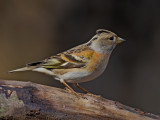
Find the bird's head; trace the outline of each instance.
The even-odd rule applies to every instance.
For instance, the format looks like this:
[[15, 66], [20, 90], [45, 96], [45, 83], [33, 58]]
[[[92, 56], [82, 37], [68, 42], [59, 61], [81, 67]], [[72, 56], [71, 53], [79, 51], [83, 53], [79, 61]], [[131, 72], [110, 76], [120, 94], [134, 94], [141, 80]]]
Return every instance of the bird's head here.
[[94, 50], [98, 52], [108, 52], [113, 50], [117, 44], [118, 44], [125, 41], [125, 40], [119, 37], [114, 33], [110, 31], [104, 29], [100, 29], [96, 31], [96, 35], [94, 36], [93, 37], [87, 44]]

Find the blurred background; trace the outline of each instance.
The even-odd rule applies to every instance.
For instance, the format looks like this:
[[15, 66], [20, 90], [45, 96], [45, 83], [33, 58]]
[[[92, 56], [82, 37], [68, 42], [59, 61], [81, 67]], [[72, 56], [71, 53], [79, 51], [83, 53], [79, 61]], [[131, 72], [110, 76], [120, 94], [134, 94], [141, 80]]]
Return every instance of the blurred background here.
[[[86, 42], [94, 35], [96, 30], [100, 28], [111, 30], [121, 37], [127, 40], [125, 43], [121, 44], [113, 51], [107, 68], [103, 74], [98, 78], [92, 81], [80, 84], [92, 93], [98, 94], [108, 99], [114, 100], [133, 107], [139, 108], [147, 112], [151, 112], [156, 114], [160, 114], [160, 46], [160, 0], [82, 0], [15, 0], [1, 0], [0, 5], [0, 79], [4, 79], [26, 81], [30, 81], [51, 86], [65, 88], [62, 84], [55, 80], [51, 77], [37, 72], [19, 72], [12, 74], [7, 74], [7, 71], [21, 67], [28, 63], [38, 61], [78, 45]], [[71, 85], [77, 92], [78, 90]]]

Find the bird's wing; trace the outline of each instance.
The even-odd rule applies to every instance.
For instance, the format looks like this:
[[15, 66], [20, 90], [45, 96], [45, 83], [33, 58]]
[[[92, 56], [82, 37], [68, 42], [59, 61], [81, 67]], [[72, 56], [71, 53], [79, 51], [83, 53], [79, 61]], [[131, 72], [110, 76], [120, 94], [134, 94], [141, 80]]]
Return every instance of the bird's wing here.
[[39, 62], [33, 63], [28, 64], [27, 66], [33, 66], [40, 67], [48, 69], [63, 69], [78, 68], [85, 67], [87, 63], [92, 56], [93, 55], [93, 51], [88, 48], [88, 46], [82, 45], [80, 46], [78, 46], [69, 50], [65, 52], [63, 52], [54, 56], [52, 56], [49, 58]]

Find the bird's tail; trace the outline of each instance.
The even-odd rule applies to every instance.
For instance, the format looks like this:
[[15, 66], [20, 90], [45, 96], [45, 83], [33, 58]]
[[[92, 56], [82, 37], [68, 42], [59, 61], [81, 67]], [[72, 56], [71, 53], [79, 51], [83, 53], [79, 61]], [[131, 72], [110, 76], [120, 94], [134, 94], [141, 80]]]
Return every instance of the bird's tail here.
[[9, 71], [9, 73], [17, 72], [22, 71], [26, 71], [34, 69], [33, 67], [24, 67], [22, 68], [21, 68]]
[[36, 68], [44, 62], [42, 61], [38, 61], [40, 62], [35, 62], [27, 64], [26, 67], [21, 68], [14, 70], [9, 71], [9, 73], [17, 72], [21, 71], [25, 71], [32, 70]]

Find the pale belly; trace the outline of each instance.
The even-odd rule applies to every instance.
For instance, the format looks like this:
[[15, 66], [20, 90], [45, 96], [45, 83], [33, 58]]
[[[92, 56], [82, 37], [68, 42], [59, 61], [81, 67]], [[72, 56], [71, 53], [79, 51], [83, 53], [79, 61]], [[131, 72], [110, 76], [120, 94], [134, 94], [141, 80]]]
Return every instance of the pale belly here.
[[[99, 76], [99, 75], [103, 73], [101, 72], [96, 72], [90, 73], [84, 72], [86, 73], [82, 72], [74, 72], [70, 73], [66, 73], [66, 74], [62, 76], [62, 80], [64, 77], [64, 80], [69, 83], [80, 83], [89, 81], [93, 80]], [[66, 79], [65, 80], [66, 76], [70, 75], [69, 76], [71, 75], [73, 77], [68, 77], [68, 79]]]

